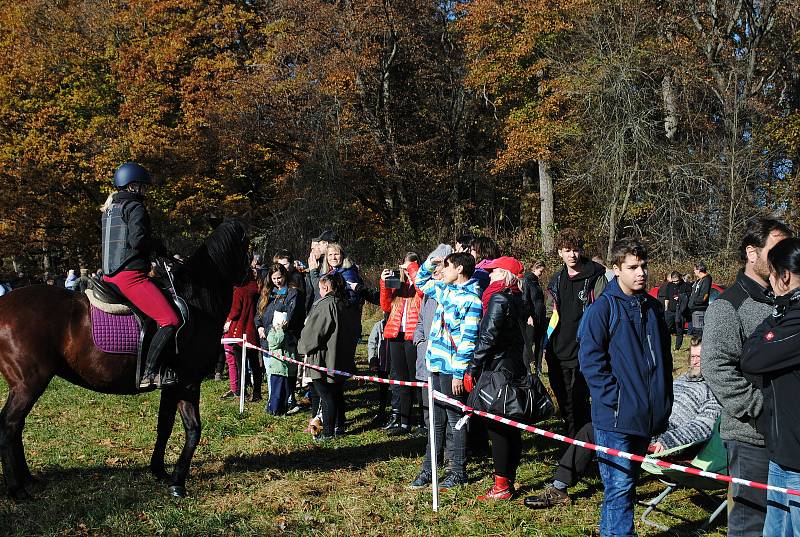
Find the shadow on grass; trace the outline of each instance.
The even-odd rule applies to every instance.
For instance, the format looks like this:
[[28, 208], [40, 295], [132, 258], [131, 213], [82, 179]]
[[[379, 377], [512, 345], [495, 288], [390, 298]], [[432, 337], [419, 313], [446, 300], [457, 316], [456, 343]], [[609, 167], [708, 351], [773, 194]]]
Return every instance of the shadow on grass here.
[[[725, 524], [726, 520], [726, 513], [725, 509], [707, 529], [702, 526], [724, 499], [708, 494], [697, 493], [686, 499], [693, 505], [700, 509], [703, 514], [703, 518], [696, 520], [692, 520], [680, 513], [659, 506], [652, 512], [660, 515], [657, 522], [670, 528], [657, 533], [654, 537], [666, 537], [703, 535]], [[640, 505], [646, 505], [646, 502], [639, 501]]]
[[225, 458], [221, 469], [215, 472], [206, 473], [207, 478], [217, 475], [228, 475], [232, 473], [272, 469], [283, 471], [329, 471], [341, 469], [362, 469], [374, 462], [385, 461], [398, 457], [418, 457], [424, 453], [426, 442], [424, 437], [407, 437], [401, 440], [393, 439], [372, 443], [368, 446], [362, 445], [340, 445], [341, 442], [346, 442], [348, 437], [338, 440], [328, 441], [308, 449], [297, 450], [286, 454], [273, 454], [267, 453], [251, 455], [238, 455]]
[[27, 486], [33, 498], [16, 504], [6, 496], [5, 486], [1, 490], [3, 495], [0, 499], [0, 535], [8, 536], [53, 535], [60, 534], [73, 535], [69, 531], [76, 530], [80, 534], [81, 528], [105, 526], [125, 512], [142, 512], [158, 508], [168, 501], [167, 484], [159, 481], [143, 466], [132, 466], [121, 468], [99, 466], [93, 468], [47, 469], [37, 474], [37, 483]]

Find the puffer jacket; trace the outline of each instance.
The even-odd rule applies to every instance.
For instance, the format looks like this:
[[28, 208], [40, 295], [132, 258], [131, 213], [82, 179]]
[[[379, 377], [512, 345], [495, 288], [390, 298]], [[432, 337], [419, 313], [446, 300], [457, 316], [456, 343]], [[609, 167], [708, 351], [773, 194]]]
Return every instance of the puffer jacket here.
[[482, 310], [481, 298], [478, 292], [478, 282], [473, 278], [462, 284], [448, 284], [432, 279], [434, 266], [427, 260], [421, 267], [415, 279], [415, 285], [438, 304], [429, 336], [429, 343], [426, 353], [426, 366], [431, 372], [448, 374], [462, 380], [466, 368], [473, 355], [477, 338]]
[[[386, 288], [384, 280], [380, 279], [380, 304], [383, 311], [389, 315], [384, 331], [383, 337], [388, 340], [396, 338], [400, 332], [402, 325], [403, 311], [406, 310], [406, 323], [404, 335], [404, 339], [411, 341], [415, 331], [424, 294], [415, 287], [413, 282], [419, 269], [419, 263], [412, 263], [407, 268], [410, 282], [402, 282], [400, 289], [394, 289]], [[395, 300], [399, 297], [403, 300]]]

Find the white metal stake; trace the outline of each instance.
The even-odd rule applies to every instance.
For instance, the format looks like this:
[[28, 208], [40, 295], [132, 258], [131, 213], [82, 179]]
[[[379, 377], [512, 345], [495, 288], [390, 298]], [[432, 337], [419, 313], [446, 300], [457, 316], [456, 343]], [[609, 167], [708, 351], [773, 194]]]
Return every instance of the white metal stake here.
[[430, 375], [428, 378], [429, 428], [429, 440], [431, 452], [432, 486], [432, 507], [434, 512], [438, 512], [439, 498], [438, 482], [437, 459], [437, 452], [435, 432], [434, 403], [432, 378]]
[[240, 372], [240, 414], [244, 412], [245, 394], [246, 366], [247, 340], [247, 334], [243, 334], [242, 343], [242, 362]]

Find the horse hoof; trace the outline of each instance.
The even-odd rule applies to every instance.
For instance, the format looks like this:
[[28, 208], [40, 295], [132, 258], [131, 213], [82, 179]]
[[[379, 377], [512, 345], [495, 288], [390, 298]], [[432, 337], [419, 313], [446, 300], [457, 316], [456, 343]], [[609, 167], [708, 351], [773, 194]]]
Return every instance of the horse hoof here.
[[50, 484], [48, 480], [44, 478], [40, 477], [28, 476], [27, 480], [27, 484], [35, 488], [42, 488], [47, 486]]
[[184, 486], [173, 485], [169, 487], [169, 491], [170, 495], [176, 498], [185, 498], [187, 494], [186, 495], [186, 490]]

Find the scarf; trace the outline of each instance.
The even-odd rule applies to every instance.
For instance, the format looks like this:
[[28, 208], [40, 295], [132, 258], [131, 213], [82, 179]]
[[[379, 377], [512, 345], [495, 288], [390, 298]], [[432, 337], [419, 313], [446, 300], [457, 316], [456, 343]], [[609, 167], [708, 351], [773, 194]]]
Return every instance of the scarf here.
[[510, 282], [502, 280], [491, 282], [482, 295], [483, 314], [485, 315], [491, 298], [495, 293], [502, 292], [508, 289], [513, 293], [521, 293], [517, 278], [513, 278], [514, 279]]

